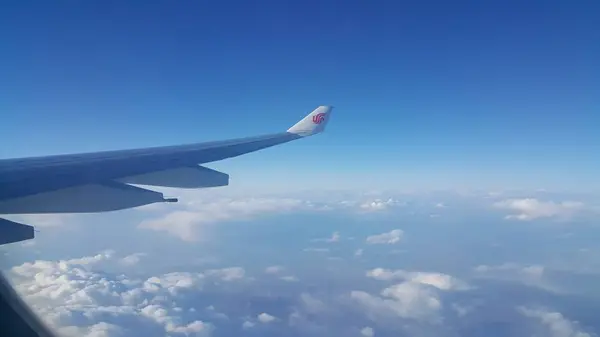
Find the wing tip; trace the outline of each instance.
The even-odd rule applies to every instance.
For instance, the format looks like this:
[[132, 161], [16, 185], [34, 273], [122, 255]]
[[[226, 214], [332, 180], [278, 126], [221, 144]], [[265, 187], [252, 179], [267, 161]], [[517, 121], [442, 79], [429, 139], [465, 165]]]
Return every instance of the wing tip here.
[[323, 132], [330, 118], [331, 113], [334, 107], [331, 105], [321, 105], [314, 110], [286, 131], [290, 133], [296, 134], [302, 136], [308, 136]]

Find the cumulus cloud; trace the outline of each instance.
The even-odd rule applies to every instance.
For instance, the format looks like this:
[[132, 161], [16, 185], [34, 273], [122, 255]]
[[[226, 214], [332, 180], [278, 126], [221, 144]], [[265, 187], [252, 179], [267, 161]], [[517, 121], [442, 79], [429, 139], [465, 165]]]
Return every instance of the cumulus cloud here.
[[399, 201], [392, 198], [386, 199], [388, 200], [377, 199], [360, 204], [359, 208], [365, 211], [380, 211], [388, 209], [391, 207], [404, 205], [404, 203], [400, 202]]
[[523, 315], [530, 318], [535, 319], [541, 323], [545, 330], [546, 335], [554, 337], [591, 337], [592, 335], [579, 329], [576, 323], [571, 321], [566, 318], [559, 312], [552, 312], [544, 309], [523, 307], [518, 307], [517, 310]]
[[429, 272], [413, 272], [402, 270], [392, 270], [380, 268], [377, 268], [367, 271], [366, 275], [374, 279], [387, 281], [394, 280], [403, 280], [424, 285], [428, 285], [443, 290], [465, 290], [469, 289], [467, 283], [453, 276], [441, 273]]
[[374, 329], [370, 327], [364, 327], [360, 332], [362, 336], [367, 337], [373, 337], [375, 336]]
[[533, 198], [527, 198], [523, 199], [508, 199], [494, 203], [495, 208], [505, 209], [516, 213], [506, 216], [507, 219], [514, 219], [524, 221], [532, 220], [540, 218], [568, 218], [583, 210], [584, 208], [584, 204], [576, 201], [564, 201], [559, 203], [551, 201], [543, 201]]
[[399, 229], [395, 229], [389, 232], [376, 235], [368, 236], [365, 241], [369, 244], [394, 244], [398, 243], [402, 239], [404, 232]]
[[164, 231], [185, 241], [196, 241], [200, 239], [203, 226], [209, 224], [225, 221], [251, 219], [260, 215], [272, 213], [283, 213], [303, 210], [314, 209], [314, 204], [303, 200], [287, 198], [249, 198], [247, 199], [222, 199], [215, 201], [206, 202], [198, 201], [191, 202], [185, 205], [185, 209], [173, 211], [155, 219], [150, 219], [142, 221], [138, 227], [144, 229], [159, 231]]
[[262, 323], [270, 323], [276, 320], [276, 317], [273, 316], [267, 313], [262, 313], [257, 316], [258, 321]]
[[383, 289], [378, 296], [362, 291], [351, 291], [350, 296], [358, 305], [364, 309], [367, 316], [375, 322], [397, 318], [426, 319], [432, 318], [440, 309], [442, 305], [438, 295], [433, 288], [410, 282], [404, 282]]
[[354, 252], [354, 256], [359, 257], [363, 255], [364, 251], [363, 249], [358, 249]]
[[441, 292], [456, 291], [462, 291], [470, 289], [467, 283], [457, 278], [443, 273], [425, 272], [415, 272], [400, 270], [392, 270], [380, 268], [376, 268], [366, 272], [366, 276], [375, 279], [385, 281], [393, 281], [402, 280], [403, 282], [385, 288], [376, 296], [363, 291], [351, 291], [350, 296], [365, 312], [370, 319], [376, 322], [392, 321], [399, 318], [429, 321], [436, 321], [439, 317], [439, 313], [442, 307]]
[[249, 329], [254, 327], [255, 325], [256, 324], [250, 321], [244, 321], [242, 325], [242, 328], [245, 329]]
[[209, 336], [214, 329], [212, 324], [194, 318], [195, 309], [183, 306], [181, 301], [192, 291], [200, 291], [208, 282], [240, 280], [244, 275], [243, 269], [238, 267], [209, 270], [205, 272], [174, 272], [151, 277], [144, 279], [130, 278], [125, 275], [110, 274], [95, 269], [109, 260], [117, 263], [123, 261], [110, 252], [70, 260], [50, 261], [39, 260], [13, 267], [8, 274], [16, 290], [35, 311], [62, 335], [83, 335], [87, 336], [112, 335], [119, 333], [154, 335], [184, 335]]
[[127, 266], [131, 266], [135, 265], [139, 263], [141, 258], [147, 255], [144, 253], [135, 253], [130, 255], [129, 255], [121, 259], [120, 262], [123, 265]]

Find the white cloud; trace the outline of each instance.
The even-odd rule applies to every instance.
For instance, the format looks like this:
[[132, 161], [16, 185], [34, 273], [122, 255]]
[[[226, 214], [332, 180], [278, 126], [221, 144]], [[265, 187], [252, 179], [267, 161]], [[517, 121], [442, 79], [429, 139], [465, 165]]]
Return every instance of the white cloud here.
[[128, 266], [132, 266], [138, 264], [140, 261], [141, 257], [146, 256], [146, 254], [144, 253], [135, 253], [130, 255], [129, 255], [121, 259], [120, 263], [123, 265]]
[[485, 265], [480, 265], [475, 268], [475, 271], [482, 274], [488, 274], [496, 272], [514, 272], [528, 277], [537, 279], [542, 277], [544, 273], [545, 268], [540, 265], [533, 265], [523, 266], [519, 264], [513, 263], [505, 263], [505, 264], [493, 266]]
[[437, 208], [446, 208], [447, 206], [443, 203], [438, 203], [434, 206]]
[[18, 215], [3, 215], [6, 219], [24, 224], [33, 226], [37, 228], [59, 227], [69, 223], [78, 215], [75, 214], [22, 214]]
[[370, 327], [364, 327], [360, 332], [362, 336], [367, 337], [374, 337], [375, 335], [374, 329]]
[[352, 291], [350, 297], [362, 307], [370, 319], [376, 322], [385, 321], [392, 321], [396, 318], [401, 318], [432, 321], [439, 319], [438, 314], [443, 305], [439, 293], [447, 291], [462, 291], [470, 289], [466, 282], [447, 274], [430, 272], [412, 272], [401, 270], [392, 270], [380, 268], [376, 268], [366, 272], [366, 276], [379, 280], [389, 281], [394, 280], [403, 280], [404, 282], [393, 285], [382, 290], [378, 297], [362, 291]]
[[[161, 207], [144, 207], [140, 208], [153, 217], [140, 222], [138, 228], [158, 231], [162, 231], [186, 241], [197, 241], [205, 238], [207, 225], [222, 222], [236, 220], [249, 220], [265, 214], [277, 214], [308, 211], [312, 212], [338, 210], [380, 211], [397, 206], [402, 206], [406, 204], [392, 198], [384, 199], [375, 199], [367, 202], [355, 201], [336, 201], [334, 197], [329, 196], [328, 200], [316, 202], [314, 194], [309, 199], [272, 196], [243, 198], [220, 197], [216, 201], [214, 198], [205, 196], [199, 199], [197, 192], [181, 200], [192, 200], [169, 206], [169, 208]], [[331, 238], [325, 239], [317, 239], [317, 241], [338, 242], [341, 238], [338, 232], [334, 232]], [[157, 216], [158, 211], [171, 210], [167, 213]]]
[[245, 270], [240, 267], [228, 267], [230, 268], [213, 269], [205, 271], [204, 275], [215, 277], [222, 281], [228, 282], [238, 280], [244, 279], [245, 275]]
[[516, 213], [506, 216], [507, 219], [515, 219], [525, 221], [541, 218], [568, 218], [581, 211], [584, 209], [584, 203], [573, 201], [564, 201], [559, 203], [551, 201], [543, 201], [533, 198], [526, 198], [524, 199], [508, 199], [494, 203], [495, 207], [512, 211]]
[[249, 329], [255, 326], [255, 323], [254, 323], [250, 321], [244, 321], [243, 325], [242, 323], [242, 328], [245, 329]]
[[418, 283], [419, 284], [432, 286], [441, 290], [466, 290], [470, 288], [465, 282], [450, 275], [441, 273], [427, 272], [412, 272], [401, 270], [392, 270], [380, 268], [377, 268], [367, 271], [366, 276], [379, 280], [383, 280], [387, 281], [392, 280], [404, 280], [408, 282]]
[[211, 306], [206, 307], [206, 310], [212, 317], [217, 318], [223, 320], [229, 320], [229, 317], [225, 314], [216, 310], [216, 309], [213, 305], [209, 305]]
[[115, 325], [103, 322], [95, 324], [88, 327], [77, 327], [73, 326], [65, 327], [57, 329], [61, 336], [77, 336], [98, 337], [121, 336], [125, 334], [125, 329]]
[[358, 257], [363, 255], [364, 251], [363, 249], [358, 249], [354, 252], [354, 256]]
[[459, 317], [463, 317], [465, 316], [472, 311], [473, 308], [471, 307], [462, 306], [458, 304], [454, 303], [453, 305], [452, 303], [452, 309], [455, 311], [458, 316]]
[[493, 266], [485, 265], [480, 265], [475, 268], [476, 273], [491, 275], [489, 274], [497, 273], [497, 272], [505, 274], [504, 272], [507, 272], [519, 274], [525, 276], [529, 278], [538, 279], [542, 277], [544, 273], [545, 268], [540, 265], [533, 265], [523, 266], [519, 264], [513, 263], [505, 263], [505, 264]]
[[515, 263], [505, 263], [505, 264], [493, 266], [485, 265], [480, 265], [474, 268], [476, 278], [477, 277], [494, 279], [511, 282], [516, 282], [554, 292], [560, 292], [560, 289], [550, 283], [545, 276], [546, 272], [546, 267], [539, 265], [522, 265]]
[[339, 232], [335, 232], [331, 234], [333, 235], [328, 239], [327, 238], [327, 242], [338, 242], [340, 240], [340, 236]]
[[299, 297], [299, 303], [302, 307], [305, 312], [312, 314], [316, 314], [321, 313], [327, 310], [327, 306], [324, 302], [308, 293], [302, 293]]
[[182, 302], [190, 292], [199, 291], [205, 287], [206, 283], [216, 280], [225, 281], [241, 280], [244, 276], [243, 268], [236, 267], [210, 270], [203, 272], [174, 272], [155, 276], [144, 279], [130, 278], [125, 275], [117, 275], [95, 270], [107, 262], [122, 263], [123, 259], [118, 257], [110, 250], [96, 255], [67, 260], [53, 261], [40, 260], [13, 267], [7, 274], [14, 285], [16, 290], [37, 313], [62, 335], [80, 335], [89, 336], [114, 335], [125, 331], [135, 333], [136, 329], [158, 329], [163, 335], [178, 334], [208, 336], [214, 329], [212, 324], [196, 319], [183, 318], [182, 312], [194, 313], [193, 308], [182, 307]]
[[145, 220], [140, 223], [138, 227], [144, 229], [159, 231], [165, 231], [169, 234], [177, 237], [185, 241], [197, 241], [200, 237], [200, 225], [210, 221], [202, 220], [196, 212], [182, 210], [178, 210], [167, 214], [162, 217], [157, 219]]
[[555, 337], [591, 337], [591, 334], [583, 331], [578, 328], [575, 323], [565, 318], [561, 313], [548, 311], [544, 309], [535, 309], [524, 307], [518, 307], [517, 310], [523, 315], [537, 320], [544, 326], [547, 331], [548, 336]]
[[394, 206], [403, 206], [404, 204], [392, 198], [386, 199], [388, 200], [377, 199], [360, 204], [359, 208], [365, 211], [382, 211]]
[[277, 274], [283, 271], [285, 269], [281, 266], [270, 266], [265, 269], [265, 273], [270, 274]]
[[313, 252], [324, 253], [329, 252], [329, 249], [327, 248], [316, 248], [311, 247], [303, 249], [304, 252]]
[[332, 233], [331, 237], [327, 238], [323, 238], [311, 240], [314, 242], [326, 242], [330, 243], [339, 242], [339, 241], [341, 237], [339, 232], [336, 232]]
[[349, 296], [365, 310], [367, 317], [374, 321], [398, 318], [425, 319], [432, 318], [442, 306], [440, 299], [434, 288], [424, 286], [417, 283], [405, 282], [384, 289], [380, 292], [380, 296], [375, 296], [363, 291], [352, 291]]
[[173, 211], [156, 219], [150, 219], [142, 221], [138, 227], [144, 229], [148, 229], [158, 231], [164, 231], [185, 241], [196, 241], [200, 239], [202, 235], [202, 229], [208, 224], [226, 221], [251, 219], [262, 214], [277, 213], [282, 213], [313, 209], [315, 208], [312, 203], [297, 199], [285, 198], [249, 198], [247, 199], [222, 199], [215, 201], [193, 201], [186, 204], [184, 209]]
[[399, 229], [395, 229], [389, 232], [376, 235], [368, 236], [365, 241], [369, 244], [394, 244], [398, 243], [402, 239], [404, 232]]
[[262, 313], [257, 316], [258, 321], [262, 323], [270, 323], [276, 320], [276, 317], [273, 316], [267, 313]]
[[[284, 267], [275, 265], [276, 266], [270, 266], [266, 268], [265, 269], [265, 273], [268, 274], [274, 275], [281, 274], [285, 269]], [[294, 276], [292, 275], [287, 275], [285, 276], [280, 276], [279, 279], [280, 279], [287, 282], [295, 282], [299, 280]]]

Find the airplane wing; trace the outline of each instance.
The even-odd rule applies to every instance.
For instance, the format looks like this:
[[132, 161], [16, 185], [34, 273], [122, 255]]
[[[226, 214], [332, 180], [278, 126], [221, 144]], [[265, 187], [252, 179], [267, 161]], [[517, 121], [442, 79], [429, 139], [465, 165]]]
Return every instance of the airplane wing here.
[[[201, 188], [225, 186], [229, 183], [229, 175], [199, 165], [245, 154], [319, 133], [324, 130], [332, 110], [332, 106], [320, 106], [286, 131], [277, 133], [253, 137], [195, 144], [139, 149], [0, 160], [0, 214], [73, 213], [92, 213], [119, 210], [160, 202], [175, 202], [177, 199], [165, 199], [161, 193], [132, 185], [145, 185], [184, 188]], [[0, 218], [0, 244], [21, 241], [34, 237], [33, 227]]]

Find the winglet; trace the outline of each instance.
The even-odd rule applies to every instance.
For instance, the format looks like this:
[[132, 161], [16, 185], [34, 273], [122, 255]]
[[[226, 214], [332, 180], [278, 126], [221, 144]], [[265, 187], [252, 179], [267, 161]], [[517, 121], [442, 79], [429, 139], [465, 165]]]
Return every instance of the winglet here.
[[329, 120], [333, 107], [331, 106], [320, 106], [317, 108], [303, 119], [287, 130], [287, 132], [299, 135], [303, 137], [313, 135], [324, 131], [325, 127]]

